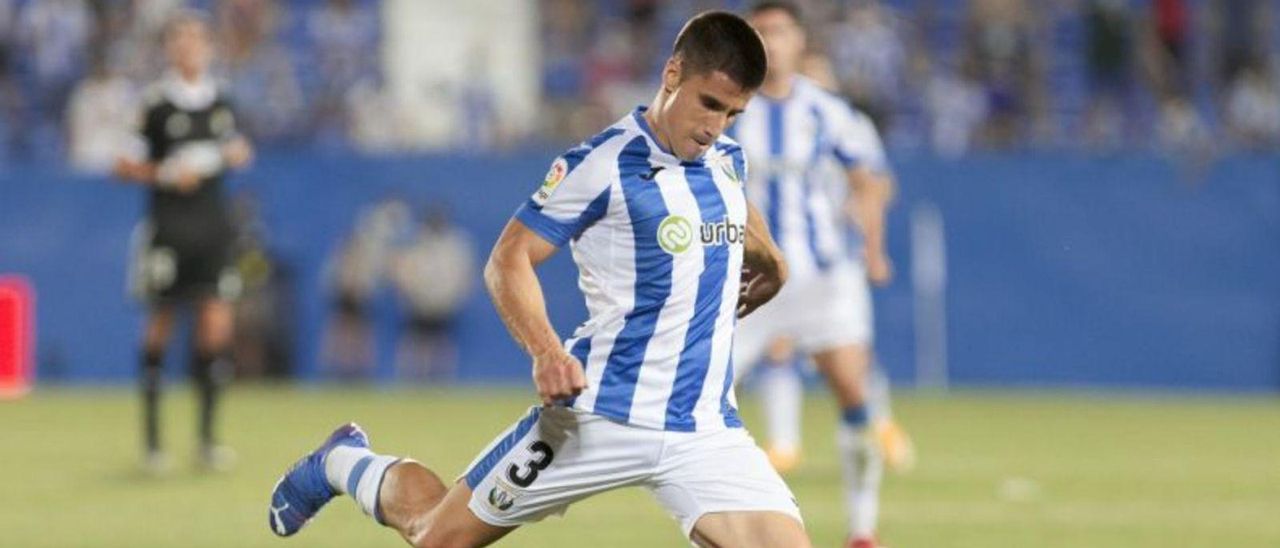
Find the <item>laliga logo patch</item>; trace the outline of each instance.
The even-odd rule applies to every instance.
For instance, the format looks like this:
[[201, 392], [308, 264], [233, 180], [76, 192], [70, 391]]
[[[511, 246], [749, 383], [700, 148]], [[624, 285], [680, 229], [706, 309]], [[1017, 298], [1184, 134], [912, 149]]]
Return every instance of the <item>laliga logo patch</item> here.
[[494, 487], [489, 491], [487, 499], [490, 505], [498, 511], [505, 511], [511, 508], [515, 504], [516, 496], [503, 487], [500, 483], [495, 483]]
[[669, 215], [660, 224], [658, 228], [657, 240], [661, 248], [669, 254], [676, 255], [685, 252], [693, 242], [694, 232], [692, 225], [686, 218], [676, 215]]
[[550, 168], [545, 177], [542, 185], [533, 197], [534, 202], [540, 205], [544, 205], [558, 186], [563, 180], [567, 174], [568, 168], [567, 161], [563, 158], [557, 158]]

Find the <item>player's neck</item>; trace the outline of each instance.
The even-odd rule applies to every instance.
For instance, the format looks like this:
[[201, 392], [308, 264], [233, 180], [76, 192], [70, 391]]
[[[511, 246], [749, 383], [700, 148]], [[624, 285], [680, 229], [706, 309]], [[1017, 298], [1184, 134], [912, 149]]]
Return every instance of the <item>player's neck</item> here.
[[795, 85], [795, 74], [784, 74], [786, 75], [767, 76], [759, 91], [760, 94], [772, 100], [780, 100], [789, 97]]
[[669, 151], [674, 150], [666, 129], [660, 122], [657, 113], [666, 100], [665, 94], [660, 92], [651, 105], [642, 115], [659, 144], [664, 150]]
[[179, 67], [176, 67], [173, 71], [183, 83], [190, 84], [196, 84], [200, 82], [204, 79], [204, 72], [199, 70], [187, 69]]

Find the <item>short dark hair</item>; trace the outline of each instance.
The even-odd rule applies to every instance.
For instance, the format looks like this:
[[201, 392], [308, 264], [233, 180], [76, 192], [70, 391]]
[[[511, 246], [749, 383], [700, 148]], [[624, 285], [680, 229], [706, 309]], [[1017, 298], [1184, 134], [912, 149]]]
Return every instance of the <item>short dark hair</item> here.
[[763, 43], [757, 32], [739, 16], [725, 11], [706, 11], [690, 19], [680, 32], [674, 44], [672, 56], [681, 60], [684, 76], [721, 71], [744, 89], [755, 90], [763, 83], [767, 70], [767, 59]]
[[755, 3], [748, 12], [751, 17], [768, 11], [772, 11], [776, 10], [785, 12], [788, 15], [799, 25], [802, 21], [802, 14], [801, 10], [797, 4], [793, 2], [784, 0], [769, 0]]

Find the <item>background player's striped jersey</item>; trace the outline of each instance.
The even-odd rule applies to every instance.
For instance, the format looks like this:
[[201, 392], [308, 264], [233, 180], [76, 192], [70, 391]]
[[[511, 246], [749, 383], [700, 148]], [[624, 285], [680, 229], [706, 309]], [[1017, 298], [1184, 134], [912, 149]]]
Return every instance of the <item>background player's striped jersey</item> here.
[[571, 403], [575, 408], [639, 426], [681, 431], [700, 431], [741, 426], [732, 389], [731, 349], [745, 239], [747, 208], [741, 181], [746, 179], [746, 163], [739, 146], [723, 137], [698, 161], [681, 161], [658, 145], [639, 108], [608, 129], [555, 160], [541, 188], [517, 211], [516, 219], [555, 245], [570, 243], [590, 317], [565, 345], [585, 366], [588, 388]]
[[833, 160], [845, 169], [864, 165], [875, 171], [887, 171], [882, 144], [870, 120], [806, 78], [795, 77], [791, 95], [778, 101], [756, 94], [730, 132], [741, 144], [751, 162], [752, 172], [748, 185], [748, 197], [759, 207], [776, 241], [783, 251], [790, 267], [791, 280], [796, 281], [829, 269], [841, 262], [855, 258], [840, 211], [840, 202], [831, 198], [831, 184], [846, 185], [843, 170], [830, 169]]

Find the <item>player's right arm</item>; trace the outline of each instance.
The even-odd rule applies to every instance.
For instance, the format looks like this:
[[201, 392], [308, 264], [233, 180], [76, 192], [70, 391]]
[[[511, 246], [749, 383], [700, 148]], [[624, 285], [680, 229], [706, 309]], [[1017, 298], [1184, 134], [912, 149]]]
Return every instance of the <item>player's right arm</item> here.
[[540, 187], [516, 213], [496, 243], [485, 268], [485, 283], [502, 319], [515, 340], [533, 358], [533, 380], [543, 403], [549, 405], [575, 396], [587, 387], [582, 364], [564, 349], [547, 316], [543, 292], [534, 268], [555, 253], [558, 248], [578, 237], [606, 214], [616, 173], [609, 168], [617, 163], [616, 157], [593, 152], [608, 139], [605, 133], [603, 138], [576, 148], [555, 160]]
[[754, 205], [748, 203], [746, 238], [743, 258], [744, 270], [737, 314], [739, 318], [745, 317], [770, 300], [780, 291], [788, 276], [788, 267], [781, 251], [774, 241], [767, 225]]
[[557, 248], [514, 218], [507, 224], [492, 251], [484, 272], [486, 286], [501, 318], [515, 340], [533, 359], [533, 379], [542, 402], [547, 405], [578, 395], [587, 386], [582, 366], [576, 359], [565, 351], [547, 316], [543, 291], [533, 268], [554, 254]]
[[188, 169], [179, 169], [168, 177], [161, 177], [160, 166], [162, 159], [160, 142], [164, 137], [162, 123], [157, 113], [158, 100], [154, 97], [147, 101], [147, 105], [140, 114], [140, 119], [137, 129], [139, 136], [145, 144], [147, 152], [146, 159], [139, 159], [124, 155], [117, 157], [113, 167], [113, 172], [115, 176], [125, 181], [133, 182], [147, 186], [171, 186], [182, 192], [194, 190], [199, 183], [199, 175]]

